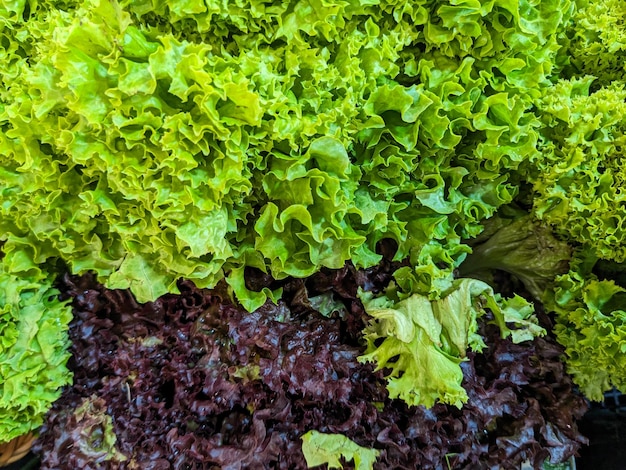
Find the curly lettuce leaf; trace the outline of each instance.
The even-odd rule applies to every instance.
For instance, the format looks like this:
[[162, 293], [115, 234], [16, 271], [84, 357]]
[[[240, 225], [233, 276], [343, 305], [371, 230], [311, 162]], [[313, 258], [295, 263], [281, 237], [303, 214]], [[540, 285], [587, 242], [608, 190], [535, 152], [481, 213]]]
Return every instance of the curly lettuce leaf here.
[[599, 84], [605, 86], [615, 81], [624, 81], [624, 76], [626, 69], [626, 33], [623, 24], [626, 13], [626, 5], [621, 0], [576, 0], [576, 10], [566, 32], [566, 39], [563, 54], [567, 56], [568, 65], [567, 70], [571, 75], [578, 76], [592, 75], [598, 79]]
[[377, 457], [379, 454], [379, 450], [365, 448], [360, 446], [348, 438], [340, 434], [327, 434], [312, 430], [302, 435], [302, 451], [306, 460], [308, 467], [315, 467], [326, 464], [329, 469], [343, 469], [340, 458], [344, 458], [347, 461], [354, 461], [355, 470], [372, 470]]
[[[534, 318], [532, 306], [520, 297], [502, 300], [485, 282], [467, 278], [454, 281], [452, 288], [436, 301], [416, 293], [403, 300], [395, 301], [385, 296], [374, 298], [373, 294], [362, 292], [360, 296], [367, 313], [373, 318], [363, 332], [367, 347], [364, 355], [358, 359], [363, 362], [375, 362], [378, 370], [387, 369], [388, 390], [391, 398], [400, 398], [410, 405], [432, 407], [437, 400], [460, 407], [467, 401], [467, 393], [461, 385], [463, 375], [460, 365], [465, 359], [468, 350], [481, 351], [484, 347], [484, 342], [478, 332], [478, 320], [488, 308], [495, 317], [494, 322], [500, 327], [503, 338], [510, 336], [514, 342], [526, 341], [545, 333]], [[513, 329], [509, 325], [518, 327]]]
[[75, 446], [79, 448], [79, 452], [84, 455], [86, 460], [93, 463], [115, 462], [119, 463], [127, 460], [127, 457], [120, 452], [116, 445], [117, 437], [114, 431], [112, 417], [107, 413], [105, 400], [93, 395], [81, 403], [68, 418], [69, 422], [66, 427], [72, 428], [69, 437]]
[[[76, 341], [72, 348], [77, 368], [74, 387], [68, 387], [47, 417], [34, 450], [41, 457], [42, 469], [89, 468], [91, 460], [78, 445], [65, 445], [82, 432], [103, 429], [73, 418], [76, 407], [94, 394], [106, 403], [95, 416], [111, 416], [118, 449], [132, 462], [145, 469], [158, 463], [164, 466], [270, 468], [278, 465], [291, 469], [307, 468], [301, 437], [310, 430], [343, 435], [365, 449], [378, 449], [374, 468], [475, 468], [478, 461], [491, 468], [500, 468], [504, 461], [511, 469], [527, 459], [539, 465], [549, 454], [552, 462], [566, 461], [586, 441], [575, 425], [587, 408], [586, 401], [576, 393], [561, 361], [562, 349], [549, 337], [519, 344], [501, 338], [499, 329], [487, 324], [479, 328], [487, 346], [481, 354], [469, 352], [462, 367], [469, 400], [461, 410], [450, 406], [408, 407], [389, 398], [383, 374], [372, 374], [371, 364], [358, 364], [359, 349], [355, 347], [364, 310], [356, 297], [357, 285], [380, 286], [389, 280], [394, 267], [386, 262], [374, 269], [327, 271], [306, 280], [307, 287], [342, 299], [347, 308], [346, 314], [327, 319], [315, 313], [308, 304], [304, 282], [292, 280], [299, 287], [276, 306], [269, 304], [251, 314], [227, 301], [221, 290], [197, 289], [189, 282], [180, 283], [181, 294], [164, 296], [151, 306], [136, 305], [128, 291], [109, 292], [91, 276], [64, 276], [59, 287], [64, 294], [73, 297], [77, 315], [70, 336], [78, 338], [89, 336], [93, 341]], [[347, 469], [356, 464], [334, 454]], [[120, 318], [115, 328], [110, 328], [110, 317]], [[467, 431], [488, 429], [489, 439], [484, 441], [484, 433]]]
[[49, 0], [44, 2], [13, 2], [2, 14], [2, 43], [8, 45], [0, 60], [4, 73], [0, 93], [0, 234], [8, 252], [30, 245], [36, 265], [61, 258], [75, 274], [93, 271], [110, 287], [131, 288], [140, 302], [148, 301], [165, 292], [176, 292], [176, 281], [185, 277], [206, 288], [226, 278], [242, 303], [249, 309], [272, 297], [268, 291], [250, 292], [236, 278], [245, 267], [255, 266], [277, 279], [306, 276], [325, 268], [337, 268], [349, 261], [359, 267], [373, 266], [381, 259], [375, 247], [382, 238], [393, 238], [398, 244], [396, 259], [410, 258], [412, 271], [397, 277], [405, 292], [438, 295], [449, 288], [450, 277], [468, 249], [460, 242], [481, 232], [481, 222], [518, 193], [518, 171], [537, 151], [539, 121], [531, 108], [549, 82], [558, 49], [559, 32], [571, 14], [571, 0], [554, 0], [516, 5], [500, 0], [483, 4], [411, 1], [360, 2], [286, 1], [279, 4], [242, 0], [227, 5], [220, 3]]

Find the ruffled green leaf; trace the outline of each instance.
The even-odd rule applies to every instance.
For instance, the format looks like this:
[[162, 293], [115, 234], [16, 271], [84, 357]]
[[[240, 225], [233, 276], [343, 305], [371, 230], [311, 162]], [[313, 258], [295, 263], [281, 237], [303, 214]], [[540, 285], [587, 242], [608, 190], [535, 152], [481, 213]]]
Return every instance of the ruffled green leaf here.
[[563, 55], [567, 56], [569, 65], [567, 69], [568, 73], [577, 76], [591, 75], [598, 78], [599, 82], [605, 86], [615, 81], [624, 81], [624, 77], [626, 62], [626, 32], [623, 26], [623, 22], [626, 15], [626, 4], [618, 0], [578, 0], [576, 11], [569, 26]]
[[340, 434], [327, 434], [312, 430], [302, 435], [302, 450], [306, 460], [308, 467], [315, 467], [326, 464], [329, 469], [342, 469], [341, 458], [347, 461], [354, 461], [355, 470], [371, 470], [379, 454], [379, 450], [365, 448], [360, 446], [346, 437]]
[[[558, 341], [565, 347], [566, 363], [569, 372], [584, 394], [592, 400], [600, 401], [604, 400], [604, 393], [614, 387], [622, 391], [626, 390], [626, 299], [626, 289], [609, 279], [601, 280], [590, 271], [596, 262], [586, 263], [579, 255], [569, 272], [557, 279], [555, 288], [546, 303], [548, 309], [556, 312], [556, 322], [555, 331]], [[619, 272], [623, 272], [623, 266], [619, 266]]]
[[520, 297], [504, 299], [494, 293], [490, 287], [481, 281], [466, 278], [454, 281], [450, 289], [437, 300], [416, 294], [397, 302], [385, 297], [373, 298], [372, 293], [361, 293], [361, 299], [372, 320], [363, 333], [368, 346], [360, 360], [376, 363], [377, 371], [388, 367], [387, 386], [391, 398], [400, 398], [410, 405], [432, 407], [436, 401], [452, 404], [460, 408], [467, 399], [467, 394], [461, 385], [463, 374], [459, 364], [464, 360], [468, 348], [479, 352], [485, 345], [478, 333], [478, 319], [484, 315], [486, 307], [492, 312], [504, 338], [511, 335], [514, 342], [527, 341], [546, 332], [538, 325], [531, 305]]
[[625, 177], [622, 161], [622, 149], [626, 141], [626, 91], [623, 83], [618, 82], [591, 93], [590, 88], [593, 78], [558, 82], [539, 104], [545, 124], [545, 138], [541, 156], [533, 160], [534, 167], [531, 176], [537, 196], [533, 200], [535, 215], [555, 227], [556, 232], [564, 238], [584, 245], [599, 257], [620, 262], [626, 260], [626, 196], [620, 186]]

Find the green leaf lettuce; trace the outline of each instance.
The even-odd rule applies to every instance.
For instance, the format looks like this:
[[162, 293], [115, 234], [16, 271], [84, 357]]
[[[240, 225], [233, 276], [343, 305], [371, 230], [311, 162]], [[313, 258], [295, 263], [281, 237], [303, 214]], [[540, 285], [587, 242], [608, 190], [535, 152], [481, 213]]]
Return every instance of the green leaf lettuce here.
[[3, 259], [0, 263], [0, 444], [37, 428], [42, 423], [44, 415], [61, 393], [61, 388], [71, 382], [71, 374], [66, 367], [69, 354], [68, 325], [72, 318], [71, 310], [68, 304], [57, 299], [58, 291], [51, 287], [50, 282], [37, 277], [19, 276], [7, 271]]
[[322, 465], [327, 464], [329, 469], [342, 469], [343, 466], [340, 461], [342, 457], [347, 461], [354, 461], [355, 470], [371, 470], [379, 453], [379, 451], [362, 447], [341, 434], [327, 434], [312, 430], [305, 433], [302, 437], [302, 450], [309, 467], [316, 467]]
[[[600, 401], [604, 399], [604, 393], [614, 387], [622, 391], [626, 390], [626, 288], [617, 284], [612, 278], [600, 279], [591, 271], [597, 263], [597, 258], [585, 256], [579, 253], [569, 272], [557, 278], [556, 287], [547, 302], [547, 307], [556, 313], [555, 333], [558, 340], [565, 348], [566, 364], [569, 372], [584, 394], [592, 400]], [[625, 272], [622, 264], [618, 272]]]
[[375, 298], [371, 293], [362, 293], [361, 298], [367, 313], [373, 318], [363, 332], [367, 347], [360, 360], [376, 363], [378, 369], [389, 369], [387, 376], [390, 398], [400, 398], [410, 405], [423, 405], [430, 408], [438, 400], [460, 407], [467, 399], [467, 394], [461, 385], [463, 374], [459, 364], [464, 360], [468, 348], [479, 352], [485, 345], [478, 332], [478, 319], [485, 314], [486, 309], [490, 310], [504, 337], [511, 336], [515, 342], [530, 340], [545, 331], [537, 325], [532, 306], [520, 297], [501, 299], [488, 285], [481, 281], [466, 278], [454, 281], [452, 288], [439, 299], [433, 301], [422, 295], [414, 294], [403, 300], [395, 301], [385, 296]]
[[381, 1], [331, 3], [319, 0], [270, 3], [247, 0], [227, 3], [163, 1], [50, 0], [38, 2], [14, 2], [0, 13], [2, 41], [0, 103], [0, 236], [8, 256], [27, 245], [35, 265], [61, 258], [75, 274], [93, 270], [108, 287], [130, 288], [141, 303], [176, 290], [176, 281], [183, 277], [207, 288], [226, 278], [238, 299], [250, 310], [279, 293], [248, 291], [240, 280], [243, 268], [256, 267], [278, 279], [307, 276], [325, 267], [337, 268], [349, 261], [362, 268], [379, 262], [376, 246], [382, 238], [392, 238], [399, 244], [396, 260], [409, 258], [411, 266], [396, 278], [407, 295], [416, 292], [435, 298], [450, 287], [451, 274], [469, 250], [460, 240], [479, 234], [482, 221], [514, 198], [518, 190], [517, 170], [537, 153], [539, 121], [532, 108], [548, 82], [559, 46], [558, 33], [571, 14], [570, 0], [549, 0], [519, 5], [503, 0], [487, 2]]

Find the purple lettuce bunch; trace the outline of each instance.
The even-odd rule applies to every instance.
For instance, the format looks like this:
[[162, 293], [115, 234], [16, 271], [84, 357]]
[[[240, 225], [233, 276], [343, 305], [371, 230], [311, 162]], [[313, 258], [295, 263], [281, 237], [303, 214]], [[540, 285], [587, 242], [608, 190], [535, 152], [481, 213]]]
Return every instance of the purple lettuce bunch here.
[[[344, 435], [362, 447], [378, 449], [375, 469], [477, 469], [516, 468], [527, 458], [538, 465], [547, 458], [554, 462], [570, 458], [585, 441], [575, 425], [586, 409], [586, 402], [576, 394], [559, 358], [563, 350], [547, 337], [518, 345], [500, 338], [498, 328], [483, 325], [481, 332], [488, 347], [483, 354], [469, 353], [463, 368], [469, 401], [460, 409], [440, 403], [429, 409], [389, 399], [383, 371], [374, 372], [372, 365], [357, 361], [364, 348], [358, 339], [368, 317], [357, 297], [357, 287], [378, 291], [388, 283], [394, 267], [386, 263], [362, 272], [348, 266], [340, 270], [326, 270], [306, 279], [280, 281], [284, 294], [279, 304], [267, 303], [250, 314], [230, 301], [224, 285], [212, 290], [198, 289], [190, 282], [179, 282], [180, 295], [168, 294], [151, 303], [139, 304], [128, 291], [106, 289], [89, 276], [62, 278], [60, 290], [73, 300], [75, 320], [71, 323], [73, 387], [66, 389], [49, 414], [34, 449], [42, 457], [42, 469], [76, 468], [91, 469], [307, 469], [301, 438], [308, 430]], [[248, 272], [248, 288], [276, 287], [277, 281]]]

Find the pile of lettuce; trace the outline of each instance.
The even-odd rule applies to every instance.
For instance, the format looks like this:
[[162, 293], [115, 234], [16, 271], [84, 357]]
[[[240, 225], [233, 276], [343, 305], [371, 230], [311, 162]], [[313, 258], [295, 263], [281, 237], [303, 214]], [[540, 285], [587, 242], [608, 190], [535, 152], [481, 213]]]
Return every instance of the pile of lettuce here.
[[[190, 2], [183, 0], [13, 0], [0, 3], [0, 238], [7, 272], [25, 279], [37, 272], [46, 283], [65, 268], [75, 275], [91, 273], [108, 289], [130, 289], [135, 307], [180, 293], [182, 279], [199, 289], [219, 287], [221, 302], [251, 313], [276, 309], [291, 298], [294, 279], [308, 279], [349, 266], [368, 273], [381, 262], [391, 268], [376, 290], [367, 279], [354, 303], [368, 315], [350, 324], [359, 358], [384, 378], [388, 395], [410, 406], [462, 406], [471, 401], [466, 367], [477, 354], [490, 354], [484, 328], [496, 328], [501, 339], [530, 349], [545, 332], [532, 312], [544, 308], [555, 321], [551, 332], [563, 346], [567, 369], [584, 394], [597, 401], [609, 387], [626, 388], [626, 207], [623, 164], [626, 90], [624, 6], [617, 0], [338, 0], [251, 0]], [[306, 311], [344, 311], [334, 298], [299, 296], [291, 327], [307, 329]], [[104, 397], [87, 398], [67, 420], [115, 427], [102, 413]], [[306, 441], [312, 456], [325, 437], [309, 433]], [[112, 440], [107, 440], [105, 456], [128, 455]], [[334, 442], [350, 456], [356, 452], [349, 441]], [[252, 383], [257, 370], [240, 371]], [[372, 460], [363, 450], [358, 459]]]
[[61, 257], [75, 274], [93, 271], [110, 288], [129, 288], [141, 303], [169, 292], [177, 292], [176, 281], [185, 277], [200, 287], [212, 287], [224, 277], [249, 311], [280, 295], [277, 291], [252, 292], [245, 288], [244, 268], [256, 267], [278, 279], [309, 276], [323, 268], [341, 268], [348, 259], [358, 267], [374, 266], [381, 258], [375, 251], [377, 241], [389, 237], [398, 243], [396, 258], [411, 261], [396, 277], [403, 291], [436, 297], [451, 286], [453, 271], [470, 249], [460, 240], [480, 233], [480, 222], [516, 196], [519, 165], [537, 153], [539, 119], [532, 113], [533, 101], [541, 97], [555, 65], [560, 28], [574, 7], [570, 0], [547, 0], [542, 2], [397, 0], [340, 1], [304, 0], [219, 2], [149, 1], [18, 1], [0, 9], [2, 88], [0, 92], [0, 235], [8, 261], [18, 266], [22, 250], [36, 263]]
[[588, 408], [584, 399], [577, 395], [560, 359], [563, 350], [552, 340], [540, 338], [519, 345], [501, 337], [499, 327], [483, 323], [478, 332], [488, 346], [484, 353], [469, 353], [461, 366], [469, 402], [460, 408], [439, 403], [431, 407], [411, 406], [391, 396], [382, 372], [361, 361], [360, 335], [368, 319], [357, 292], [366, 287], [381, 289], [392, 277], [385, 267], [366, 272], [347, 267], [337, 271], [326, 271], [303, 280], [289, 278], [284, 285], [284, 298], [275, 305], [270, 303], [250, 313], [228, 301], [223, 284], [216, 290], [199, 289], [189, 282], [180, 282], [180, 295], [165, 295], [153, 303], [137, 304], [129, 291], [108, 290], [89, 277], [65, 277], [59, 289], [73, 301], [75, 317], [71, 325], [73, 386], [66, 389], [49, 414], [34, 448], [41, 457], [42, 469], [72, 468], [159, 469], [243, 468], [304, 470], [328, 463], [329, 468], [396, 469], [519, 469], [522, 461], [530, 460], [537, 467], [547, 458], [556, 463], [568, 459], [586, 440], [578, 433], [576, 422]]

